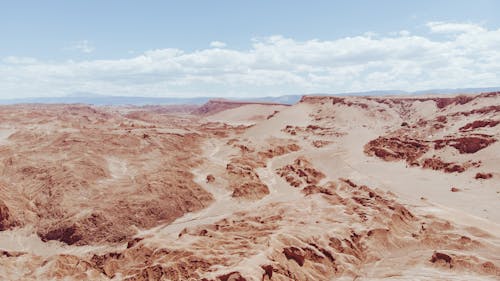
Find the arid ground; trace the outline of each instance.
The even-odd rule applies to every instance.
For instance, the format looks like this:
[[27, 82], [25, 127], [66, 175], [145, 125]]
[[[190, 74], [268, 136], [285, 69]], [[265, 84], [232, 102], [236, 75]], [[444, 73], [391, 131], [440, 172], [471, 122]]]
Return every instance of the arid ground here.
[[207, 280], [220, 281], [303, 280], [500, 280], [500, 92], [473, 95], [365, 97], [304, 96], [296, 105], [233, 102], [215, 99], [202, 106], [109, 106], [24, 104], [0, 107], [0, 280]]

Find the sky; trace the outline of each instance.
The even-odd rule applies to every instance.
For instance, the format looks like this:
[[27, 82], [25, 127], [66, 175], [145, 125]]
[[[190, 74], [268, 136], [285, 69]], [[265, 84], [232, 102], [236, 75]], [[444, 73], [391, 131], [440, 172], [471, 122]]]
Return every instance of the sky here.
[[160, 1], [102, 0], [71, 1], [63, 0], [28, 1], [24, 0], [8, 1], [0, 0], [0, 98], [13, 98], [96, 94], [107, 95], [163, 97], [187, 97], [204, 96], [237, 97], [276, 96], [291, 94], [332, 93], [384, 90], [400, 90], [411, 91], [442, 88], [500, 87], [500, 0], [453, 1], [428, 0], [412, 1], [380, 0], [323, 1], [265, 0]]

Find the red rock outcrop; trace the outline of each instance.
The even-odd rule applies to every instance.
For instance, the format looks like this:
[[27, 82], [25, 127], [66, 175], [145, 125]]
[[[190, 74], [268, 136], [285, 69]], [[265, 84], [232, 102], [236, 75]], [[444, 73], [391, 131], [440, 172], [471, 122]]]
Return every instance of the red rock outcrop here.
[[493, 174], [491, 173], [476, 173], [475, 178], [476, 179], [489, 179], [493, 177]]
[[380, 137], [376, 139], [371, 141], [365, 145], [365, 153], [376, 156], [385, 160], [391, 161], [398, 160], [404, 160], [409, 163], [413, 163], [415, 161], [429, 150], [429, 145], [425, 142], [417, 140], [394, 137], [388, 138], [384, 137]]
[[434, 252], [430, 260], [433, 264], [434, 263], [441, 261], [447, 264], [451, 267], [452, 267], [451, 261], [452, 263], [452, 258], [448, 255], [444, 253], [438, 252]]
[[10, 211], [8, 207], [6, 206], [4, 202], [0, 200], [0, 231], [3, 231], [8, 229], [12, 227], [17, 225], [17, 222], [14, 221], [10, 213]]
[[462, 132], [476, 130], [474, 129], [485, 127], [494, 127], [500, 123], [500, 121], [498, 120], [477, 120], [460, 127], [459, 130], [462, 131]]
[[314, 140], [313, 142], [312, 140], [312, 145], [317, 148], [320, 148], [328, 145], [332, 143], [331, 141], [321, 140]]
[[271, 280], [271, 279], [273, 275], [273, 266], [271, 265], [262, 265], [261, 267], [264, 271], [264, 273], [262, 277], [262, 280]]
[[303, 254], [301, 249], [294, 247], [289, 247], [284, 249], [283, 248], [283, 253], [286, 257], [288, 259], [294, 260], [299, 266], [303, 266], [305, 261], [305, 255]]
[[[309, 95], [311, 96], [303, 96], [300, 102], [313, 104], [329, 102], [333, 104], [339, 104], [347, 106], [358, 106], [364, 109], [368, 109], [368, 104], [362, 102], [361, 99], [372, 100], [380, 103], [391, 104], [389, 103], [398, 104], [406, 103], [410, 104], [417, 101], [420, 102], [430, 101], [434, 101], [437, 108], [441, 109], [453, 104], [461, 105], [469, 103], [479, 97], [485, 97], [487, 96], [475, 95], [461, 95], [450, 97], [409, 97], [411, 98], [401, 97], [384, 98], [376, 97], [358, 97], [356, 98], [350, 97], [320, 96]], [[498, 94], [492, 93], [487, 97], [492, 97]]]
[[468, 153], [474, 153], [489, 146], [489, 145], [493, 143], [497, 140], [487, 135], [473, 135], [475, 136], [470, 136], [454, 138], [443, 139], [434, 141], [434, 149], [441, 149], [446, 146], [450, 146], [456, 148], [461, 154]]
[[259, 199], [269, 194], [269, 189], [260, 179], [255, 169], [264, 165], [264, 162], [255, 159], [256, 157], [254, 154], [250, 155], [243, 154], [242, 156], [234, 158], [226, 165], [226, 170], [231, 181], [230, 187], [233, 191], [231, 197], [250, 199], [254, 200]]
[[448, 173], [451, 173], [456, 172], [461, 173], [465, 171], [467, 169], [462, 165], [460, 165], [456, 163], [451, 163], [442, 161], [440, 158], [428, 158], [424, 159], [421, 165], [423, 168], [437, 170], [442, 170]]
[[342, 133], [338, 132], [335, 128], [331, 127], [324, 127], [316, 125], [309, 125], [305, 127], [298, 126], [286, 125], [284, 129], [281, 130], [293, 136], [299, 134], [304, 135], [325, 136], [339, 136], [343, 135]]
[[277, 169], [277, 174], [285, 179], [291, 186], [298, 187], [308, 184], [317, 184], [325, 175], [320, 171], [315, 169], [309, 161], [302, 157], [299, 157], [291, 164], [285, 166], [281, 168]]
[[213, 183], [215, 181], [215, 177], [211, 174], [210, 174], [206, 176], [206, 183]]
[[263, 197], [268, 194], [269, 194], [269, 191], [268, 186], [261, 182], [244, 182], [244, 183], [234, 186], [233, 187], [232, 197], [240, 198], [253, 199], [259, 199]]
[[465, 111], [453, 113], [452, 116], [466, 116], [483, 114], [494, 113], [500, 112], [500, 105], [493, 105], [491, 106], [487, 106], [476, 109], [473, 109], [469, 111]]
[[279, 156], [300, 150], [300, 146], [295, 143], [290, 143], [292, 144], [284, 145], [280, 145], [267, 149], [268, 150], [258, 152], [259, 157], [264, 160], [273, 158], [277, 156]]

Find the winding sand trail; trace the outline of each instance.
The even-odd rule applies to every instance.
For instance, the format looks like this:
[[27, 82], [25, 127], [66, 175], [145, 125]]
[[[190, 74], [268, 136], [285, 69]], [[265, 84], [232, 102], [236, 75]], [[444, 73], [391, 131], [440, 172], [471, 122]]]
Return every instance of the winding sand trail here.
[[[212, 140], [211, 139], [205, 146], [204, 156], [210, 165], [205, 164], [192, 170], [192, 172], [195, 176], [194, 181], [212, 194], [214, 201], [206, 208], [197, 212], [188, 213], [171, 223], [146, 230], [139, 231], [136, 237], [151, 237], [152, 240], [161, 241], [170, 240], [177, 240], [181, 231], [187, 227], [194, 227], [213, 223], [217, 221], [232, 216], [235, 212], [256, 210], [264, 205], [281, 202], [292, 202], [299, 199], [303, 196], [298, 190], [291, 188], [288, 184], [275, 174], [275, 161], [285, 157], [289, 157], [289, 155], [285, 155], [273, 158], [267, 162], [266, 168], [257, 168], [256, 171], [263, 183], [267, 185], [270, 193], [265, 197], [256, 201], [250, 201], [238, 199], [231, 196], [232, 192], [217, 184], [210, 184], [206, 183], [206, 175], [211, 174], [216, 168], [225, 169], [226, 165], [229, 161], [228, 156], [230, 154], [227, 150], [225, 140]], [[177, 243], [178, 247], [183, 243]]]
[[121, 246], [113, 246], [109, 245], [95, 246], [88, 245], [84, 246], [80, 246], [68, 245], [58, 241], [53, 241], [43, 242], [32, 227], [25, 227], [11, 230], [1, 231], [0, 234], [0, 249], [6, 251], [21, 252], [43, 257], [49, 257], [62, 254], [83, 255], [91, 252], [94, 253], [104, 253], [114, 249], [125, 248]]

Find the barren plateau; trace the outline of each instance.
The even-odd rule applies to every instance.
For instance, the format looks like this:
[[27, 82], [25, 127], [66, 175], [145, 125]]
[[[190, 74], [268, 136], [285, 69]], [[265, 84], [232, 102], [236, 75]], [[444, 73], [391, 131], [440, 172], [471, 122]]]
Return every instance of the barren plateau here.
[[256, 103], [213, 100], [202, 106], [92, 106], [80, 104], [29, 104], [0, 106], [0, 280], [202, 280], [206, 281], [327, 280], [500, 280], [500, 91], [471, 95], [379, 96], [371, 97], [304, 96], [297, 104]]

